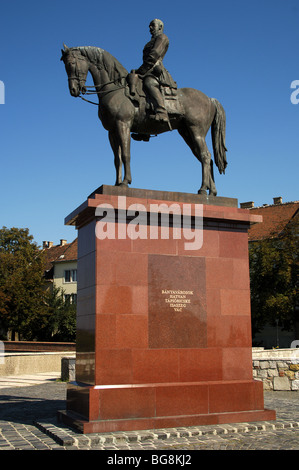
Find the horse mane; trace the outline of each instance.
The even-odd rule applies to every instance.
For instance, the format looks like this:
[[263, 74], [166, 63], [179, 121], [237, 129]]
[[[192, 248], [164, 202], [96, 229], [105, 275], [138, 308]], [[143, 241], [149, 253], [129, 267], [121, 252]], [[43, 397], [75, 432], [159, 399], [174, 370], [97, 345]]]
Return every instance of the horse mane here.
[[128, 75], [128, 71], [122, 65], [119, 61], [108, 52], [98, 47], [88, 46], [72, 48], [74, 50], [79, 50], [81, 54], [85, 57], [100, 70], [104, 68], [108, 75], [111, 80], [115, 81], [122, 78], [126, 77]]

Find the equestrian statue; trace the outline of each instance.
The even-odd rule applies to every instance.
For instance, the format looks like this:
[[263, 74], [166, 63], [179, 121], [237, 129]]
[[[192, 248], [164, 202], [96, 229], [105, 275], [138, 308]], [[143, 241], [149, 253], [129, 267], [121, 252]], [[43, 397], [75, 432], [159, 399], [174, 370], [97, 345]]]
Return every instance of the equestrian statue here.
[[[208, 131], [211, 127], [214, 161], [221, 175], [227, 166], [225, 140], [226, 118], [224, 109], [217, 99], [210, 98], [200, 91], [192, 88], [178, 88], [176, 83], [164, 66], [163, 59], [168, 49], [169, 41], [164, 32], [164, 26], [162, 20], [154, 19], [149, 26], [151, 39], [145, 46], [143, 52], [143, 63], [138, 69], [134, 69], [129, 73], [109, 52], [97, 47], [63, 47], [61, 59], [64, 63], [68, 77], [70, 95], [89, 101], [83, 95], [96, 94], [98, 98], [98, 110], [98, 116], [109, 135], [109, 140], [113, 151], [117, 186], [128, 186], [132, 181], [130, 163], [130, 148], [131, 138], [140, 141], [149, 141], [151, 136], [176, 129], [185, 141], [202, 166], [202, 183], [198, 193], [202, 194], [217, 195], [213, 171], [213, 162], [205, 140]], [[85, 84], [89, 71], [94, 83], [93, 88]]]

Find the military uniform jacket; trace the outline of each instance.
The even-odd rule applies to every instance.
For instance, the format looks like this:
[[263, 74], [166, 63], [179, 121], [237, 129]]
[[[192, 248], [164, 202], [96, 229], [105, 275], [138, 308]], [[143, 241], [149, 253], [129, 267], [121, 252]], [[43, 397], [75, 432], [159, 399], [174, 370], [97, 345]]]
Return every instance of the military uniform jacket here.
[[162, 33], [151, 39], [145, 46], [143, 50], [143, 63], [141, 67], [136, 71], [137, 74], [145, 76], [146, 75], [153, 75], [157, 79], [158, 79], [161, 85], [167, 86], [172, 88], [176, 88], [177, 86], [170, 74], [165, 68], [162, 61], [168, 49], [169, 45], [169, 40], [167, 36]]

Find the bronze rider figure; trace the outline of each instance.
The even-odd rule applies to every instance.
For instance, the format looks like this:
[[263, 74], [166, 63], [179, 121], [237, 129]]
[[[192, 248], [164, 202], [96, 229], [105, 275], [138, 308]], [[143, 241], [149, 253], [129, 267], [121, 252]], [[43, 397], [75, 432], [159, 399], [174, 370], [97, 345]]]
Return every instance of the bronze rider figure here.
[[177, 88], [176, 84], [169, 73], [165, 68], [162, 61], [169, 47], [169, 38], [163, 33], [164, 25], [162, 21], [158, 19], [155, 19], [150, 22], [149, 28], [152, 38], [145, 46], [143, 50], [143, 64], [136, 70], [131, 72], [138, 74], [143, 81], [144, 91], [150, 98], [153, 104], [155, 113], [155, 119], [169, 123], [168, 114], [165, 107], [164, 98], [160, 90], [160, 86], [166, 86], [172, 88]]

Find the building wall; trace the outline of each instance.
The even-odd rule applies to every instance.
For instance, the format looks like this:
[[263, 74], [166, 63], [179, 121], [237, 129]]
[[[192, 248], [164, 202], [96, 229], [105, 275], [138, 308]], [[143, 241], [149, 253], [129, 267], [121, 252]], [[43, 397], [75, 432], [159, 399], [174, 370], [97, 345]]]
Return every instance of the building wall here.
[[54, 273], [53, 282], [56, 288], [62, 288], [64, 291], [65, 295], [77, 294], [77, 281], [67, 282], [65, 280], [65, 271], [68, 270], [77, 270], [77, 261], [76, 260], [74, 261], [55, 262], [54, 265]]

